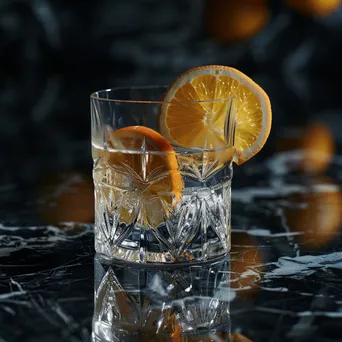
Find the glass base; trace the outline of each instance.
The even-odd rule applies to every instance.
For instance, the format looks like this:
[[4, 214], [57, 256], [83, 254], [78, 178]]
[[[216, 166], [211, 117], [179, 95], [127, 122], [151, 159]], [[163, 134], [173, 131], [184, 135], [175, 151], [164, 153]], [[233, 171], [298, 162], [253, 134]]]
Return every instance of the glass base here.
[[[113, 257], [109, 257], [104, 253], [97, 251], [102, 249], [99, 245], [96, 250], [97, 252], [97, 256], [101, 261], [101, 262], [109, 265], [116, 264], [131, 264], [133, 263], [137, 265], [142, 264], [147, 266], [158, 267], [164, 266], [171, 267], [177, 265], [177, 267], [188, 266], [191, 264], [199, 263], [202, 265], [208, 263], [214, 263], [221, 260], [229, 254], [230, 248], [230, 244], [228, 249], [225, 253], [214, 256], [205, 260], [199, 257], [197, 258], [193, 257], [192, 259], [179, 259], [175, 260], [175, 258], [167, 259], [163, 253], [148, 253], [146, 258], [144, 262], [141, 262], [139, 258], [140, 254], [136, 251], [127, 250], [122, 248], [117, 248], [114, 252]], [[200, 255], [202, 251], [198, 251], [194, 254]]]

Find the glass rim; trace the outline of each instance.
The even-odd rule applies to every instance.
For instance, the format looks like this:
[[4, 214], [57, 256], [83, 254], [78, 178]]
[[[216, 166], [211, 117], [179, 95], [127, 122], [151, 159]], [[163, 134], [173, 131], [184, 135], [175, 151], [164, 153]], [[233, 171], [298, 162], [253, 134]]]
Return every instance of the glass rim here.
[[[137, 154], [144, 155], [169, 156], [183, 157], [188, 155], [190, 156], [196, 154], [205, 153], [209, 153], [207, 154], [213, 153], [224, 152], [234, 148], [234, 145], [227, 145], [225, 146], [221, 146], [215, 149], [195, 147], [193, 148], [184, 148], [180, 146], [176, 145], [172, 145], [173, 151], [158, 151], [148, 150], [144, 151], [137, 149], [110, 149], [106, 148], [106, 152], [107, 151], [114, 153], [118, 153]], [[183, 150], [177, 150], [177, 148], [181, 148]], [[233, 162], [233, 157], [232, 160], [226, 162]], [[92, 145], [95, 146], [97, 145]]]
[[210, 103], [214, 103], [232, 100], [236, 99], [233, 97], [221, 98], [210, 100], [199, 100], [177, 101], [172, 101], [174, 102], [159, 100], [139, 100], [129, 99], [131, 100], [110, 98], [101, 97], [101, 94], [107, 94], [115, 91], [122, 90], [137, 90], [158, 89], [163, 88], [166, 90], [170, 87], [166, 85], [152, 85], [150, 86], [126, 86], [110, 88], [99, 90], [91, 93], [90, 97], [92, 100], [109, 102], [120, 103], [143, 104], [168, 104], [168, 105], [177, 103], [181, 104]]

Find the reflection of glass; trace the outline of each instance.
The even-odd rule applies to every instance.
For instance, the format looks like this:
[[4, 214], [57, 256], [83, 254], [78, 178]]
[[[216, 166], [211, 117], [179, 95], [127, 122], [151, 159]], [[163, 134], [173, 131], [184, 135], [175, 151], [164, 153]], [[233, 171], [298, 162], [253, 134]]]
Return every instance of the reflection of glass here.
[[[203, 102], [190, 100], [177, 104], [164, 102], [160, 102], [165, 91], [163, 87], [138, 88], [106, 90], [94, 93], [91, 97], [92, 123], [92, 153], [94, 162], [95, 206], [95, 250], [108, 259], [114, 258], [143, 263], [151, 262], [158, 263], [205, 261], [226, 255], [230, 248], [230, 212], [234, 125], [232, 99], [221, 99]], [[195, 135], [196, 146], [190, 148], [180, 148], [161, 132], [161, 125], [166, 125], [166, 119], [161, 119], [168, 110], [177, 115], [177, 107], [184, 104], [191, 111], [202, 107], [220, 113], [219, 119], [215, 121], [215, 133], [208, 129], [211, 139], [209, 144], [206, 134]], [[194, 134], [189, 126], [189, 142]], [[204, 117], [200, 124], [209, 125]]]
[[109, 266], [100, 263], [100, 258], [95, 256], [95, 307], [93, 319], [93, 341], [100, 342], [128, 341], [132, 342], [157, 341], [182, 341], [186, 342], [205, 341], [221, 342], [229, 340], [230, 324], [229, 301], [229, 263], [227, 259], [211, 264], [200, 266], [190, 266], [174, 269], [136, 268], [114, 265]]

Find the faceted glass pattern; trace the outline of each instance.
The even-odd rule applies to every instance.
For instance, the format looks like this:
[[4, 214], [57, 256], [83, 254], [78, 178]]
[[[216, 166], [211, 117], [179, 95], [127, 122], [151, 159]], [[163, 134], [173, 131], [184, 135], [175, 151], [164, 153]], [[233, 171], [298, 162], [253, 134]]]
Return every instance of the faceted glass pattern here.
[[230, 329], [229, 296], [229, 261], [225, 260], [201, 267], [197, 266], [183, 267], [178, 269], [160, 270], [142, 268], [134, 269], [116, 265], [110, 265], [101, 264], [100, 259], [95, 258], [95, 299], [92, 336], [94, 342], [135, 341], [215, 341], [219, 342], [228, 341]]
[[[144, 140], [137, 150], [129, 151], [108, 148], [108, 131], [112, 132], [128, 126], [143, 126], [158, 131], [158, 113], [162, 104], [158, 102], [122, 102], [110, 99], [114, 90], [91, 99], [92, 119], [92, 152], [94, 163], [93, 176], [95, 188], [95, 250], [108, 260], [118, 259], [140, 263], [180, 263], [208, 261], [225, 255], [230, 251], [231, 190], [233, 143], [228, 139], [226, 148], [217, 151], [202, 149], [186, 149], [176, 146], [172, 146], [174, 150], [172, 157], [176, 162], [177, 170], [166, 167], [171, 155], [165, 153], [146, 150]], [[147, 88], [140, 90], [135, 89], [134, 94], [138, 98], [157, 98], [157, 91], [162, 93], [164, 89]], [[177, 193], [174, 188], [175, 172], [179, 175], [177, 179], [182, 184], [181, 193]], [[227, 112], [227, 136], [231, 136], [232, 128], [229, 123], [233, 121]]]
[[[230, 248], [230, 200], [231, 184], [230, 180], [222, 181], [215, 185], [198, 187], [189, 187], [183, 190], [182, 198], [174, 208], [172, 205], [173, 193], [156, 194], [154, 198], [147, 199], [148, 203], [145, 203], [144, 193], [137, 193], [133, 187], [110, 186], [112, 177], [118, 177], [115, 170], [97, 165], [94, 170], [96, 207], [95, 212], [95, 245], [96, 251], [110, 258], [118, 257], [129, 261], [144, 262], [163, 262], [186, 261], [195, 259], [203, 261], [226, 254]], [[127, 180], [129, 184], [133, 180]]]

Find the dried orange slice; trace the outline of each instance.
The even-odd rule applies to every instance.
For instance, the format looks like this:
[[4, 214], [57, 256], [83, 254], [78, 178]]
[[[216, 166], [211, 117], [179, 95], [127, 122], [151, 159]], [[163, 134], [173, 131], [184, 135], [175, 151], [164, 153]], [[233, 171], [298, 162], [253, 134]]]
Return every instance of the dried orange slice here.
[[162, 135], [173, 144], [187, 148], [197, 147], [202, 148], [216, 149], [224, 147], [226, 143], [225, 136], [225, 125], [229, 102], [220, 101], [214, 102], [193, 102], [198, 101], [215, 100], [229, 98], [234, 98], [236, 123], [235, 140], [235, 151], [234, 160], [236, 164], [241, 164], [249, 159], [259, 152], [264, 145], [270, 133], [272, 117], [270, 101], [263, 89], [247, 76], [235, 69], [230, 67], [214, 65], [193, 68], [179, 76], [168, 89], [163, 100], [171, 104], [162, 107], [159, 118], [159, 128]]
[[162, 222], [169, 209], [175, 205], [181, 197], [183, 186], [182, 176], [178, 170], [178, 164], [175, 152], [170, 144], [157, 132], [147, 127], [141, 126], [130, 126], [108, 133], [106, 138], [108, 147], [108, 152], [107, 161], [109, 165], [114, 171], [110, 182], [113, 188], [127, 189], [121, 212], [121, 219], [125, 222], [130, 222], [132, 213], [131, 206], [139, 206], [139, 215], [138, 219], [143, 226], [156, 227]]

